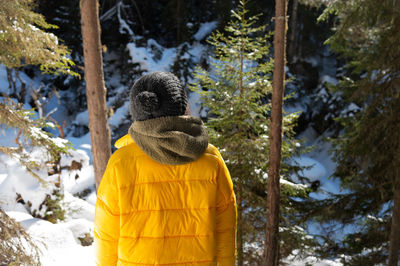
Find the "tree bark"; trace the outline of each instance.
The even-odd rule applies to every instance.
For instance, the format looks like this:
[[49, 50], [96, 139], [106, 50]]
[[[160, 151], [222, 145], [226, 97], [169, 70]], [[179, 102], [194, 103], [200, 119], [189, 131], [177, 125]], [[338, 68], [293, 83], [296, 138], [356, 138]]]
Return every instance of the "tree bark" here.
[[264, 265], [273, 266], [277, 266], [279, 262], [279, 224], [280, 214], [279, 210], [280, 204], [280, 169], [281, 157], [282, 135], [282, 111], [284, 84], [285, 49], [286, 33], [286, 14], [287, 0], [276, 0], [276, 8], [274, 42], [274, 61], [273, 84], [273, 88], [271, 106], [271, 119], [270, 142], [269, 166], [268, 179], [267, 214], [266, 235], [264, 251]]
[[293, 62], [293, 59], [295, 51], [296, 43], [295, 43], [297, 18], [298, 0], [293, 0], [292, 9], [290, 20], [291, 20], [290, 27], [289, 46], [288, 53], [288, 57], [290, 62]]
[[178, 46], [180, 44], [181, 40], [181, 21], [182, 17], [181, 10], [181, 2], [180, 0], [176, 0], [176, 45]]
[[242, 260], [244, 259], [243, 254], [243, 203], [243, 197], [242, 184], [240, 179], [238, 183], [237, 198], [237, 258], [238, 266], [242, 266], [244, 261]]
[[[244, 247], [243, 242], [244, 244], [243, 237], [244, 233], [243, 226], [243, 184], [241, 178], [243, 173], [239, 173], [238, 187], [237, 208], [237, 260], [238, 266], [243, 266], [244, 260]], [[242, 30], [240, 40], [241, 40], [240, 57], [239, 56], [240, 64], [240, 76], [239, 83], [240, 99], [243, 99], [244, 88], [243, 86], [244, 56], [245, 50], [244, 37], [244, 33]], [[242, 139], [243, 129], [239, 124], [238, 130], [238, 134]], [[238, 165], [242, 168], [241, 158], [238, 158]], [[243, 118], [243, 112], [240, 108], [239, 112], [239, 116]], [[246, 18], [242, 17], [242, 21]]]
[[102, 49], [100, 37], [100, 27], [98, 5], [97, 0], [80, 0], [81, 14], [81, 25], [83, 41], [84, 55], [84, 72], [86, 84], [86, 93], [89, 118], [89, 127], [91, 139], [91, 145], [95, 177], [96, 191], [100, 183], [103, 174], [106, 168], [108, 160], [111, 154], [111, 149], [110, 145], [111, 141], [110, 132], [107, 119], [106, 96], [106, 91], [104, 79], [102, 55]]
[[394, 202], [392, 214], [392, 220], [390, 238], [389, 257], [388, 262], [388, 266], [397, 266], [398, 264], [399, 259], [400, 241], [400, 178], [398, 178], [395, 182], [393, 190], [394, 198], [393, 200]]

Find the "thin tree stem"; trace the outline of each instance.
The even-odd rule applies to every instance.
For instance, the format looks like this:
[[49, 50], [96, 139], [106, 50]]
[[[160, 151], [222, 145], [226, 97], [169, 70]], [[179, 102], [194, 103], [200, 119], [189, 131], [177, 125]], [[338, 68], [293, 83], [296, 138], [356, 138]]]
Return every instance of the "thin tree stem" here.
[[286, 14], [287, 0], [276, 0], [276, 7], [275, 28], [274, 43], [274, 62], [273, 85], [271, 108], [270, 152], [269, 157], [268, 187], [267, 206], [267, 215], [266, 234], [264, 254], [264, 265], [273, 266], [277, 266], [279, 262], [279, 220], [280, 216], [279, 212], [280, 200], [280, 170], [281, 156], [282, 134], [282, 112], [285, 72], [284, 74], [285, 58], [286, 24]]

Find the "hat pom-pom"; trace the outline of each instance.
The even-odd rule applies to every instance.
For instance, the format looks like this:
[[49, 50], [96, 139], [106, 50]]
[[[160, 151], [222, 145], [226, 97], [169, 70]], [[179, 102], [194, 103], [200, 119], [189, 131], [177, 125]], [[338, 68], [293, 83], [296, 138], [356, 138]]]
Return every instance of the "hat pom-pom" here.
[[144, 92], [140, 92], [136, 97], [136, 100], [138, 104], [142, 107], [143, 110], [149, 113], [150, 113], [158, 109], [159, 105], [159, 101], [157, 96], [155, 93], [147, 91], [142, 91]]

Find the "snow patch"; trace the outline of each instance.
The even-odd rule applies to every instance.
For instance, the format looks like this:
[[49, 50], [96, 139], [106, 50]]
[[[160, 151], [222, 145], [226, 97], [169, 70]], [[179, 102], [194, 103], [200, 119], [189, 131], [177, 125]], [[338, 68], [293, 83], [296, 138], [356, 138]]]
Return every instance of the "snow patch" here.
[[[31, 205], [30, 210], [39, 210], [40, 206], [47, 196], [56, 188], [53, 182], [56, 177], [54, 176], [47, 177], [48, 185], [43, 185], [22, 166], [14, 159], [8, 158], [8, 163], [6, 166], [6, 176], [0, 186], [0, 207], [7, 211], [8, 210], [12, 210], [16, 205], [16, 200], [19, 194], [26, 203], [30, 202]], [[41, 170], [36, 173], [42, 178], [48, 175], [46, 170]]]
[[333, 261], [331, 260], [322, 260], [314, 256], [309, 256], [305, 258], [302, 258], [297, 250], [295, 250], [291, 255], [284, 259], [283, 258], [283, 262], [289, 264], [287, 265], [296, 266], [312, 265], [315, 266], [340, 266], [344, 265], [340, 262], [340, 258]]
[[62, 223], [54, 224], [44, 220], [35, 218], [29, 215], [18, 213], [20, 212], [6, 212], [9, 216], [16, 219], [24, 228], [36, 243], [39, 247], [42, 253], [41, 262], [43, 266], [53, 266], [88, 265], [94, 265], [94, 247], [93, 246], [84, 247], [79, 244], [76, 238], [83, 234], [81, 233], [93, 231], [93, 224], [81, 219]]
[[84, 125], [88, 126], [89, 124], [88, 110], [86, 110], [76, 115], [76, 117], [74, 123], [80, 125]]
[[331, 84], [336, 85], [338, 84], [338, 80], [334, 77], [327, 75], [325, 75], [320, 78], [320, 83], [322, 84], [327, 83]]
[[[320, 180], [325, 176], [327, 172], [325, 168], [321, 163], [316, 160], [306, 156], [299, 156], [301, 157], [297, 157], [293, 158], [294, 164], [305, 168], [297, 172], [298, 175], [308, 178], [310, 182]], [[294, 181], [299, 183], [301, 182], [297, 177], [296, 175], [293, 175], [292, 178]]]
[[147, 42], [147, 47], [137, 47], [135, 43], [133, 42], [127, 44], [127, 48], [131, 58], [131, 62], [140, 64], [141, 69], [145, 70], [150, 73], [157, 71], [169, 71], [173, 63], [176, 56], [176, 48], [162, 48], [154, 39], [149, 39]]
[[130, 121], [129, 116], [129, 109], [130, 103], [128, 99], [121, 107], [117, 109], [117, 110], [109, 119], [109, 123], [111, 130], [113, 130], [117, 128], [123, 123], [127, 121]]
[[213, 21], [211, 22], [206, 22], [201, 24], [199, 29], [194, 36], [193, 36], [195, 40], [200, 41], [206, 37], [208, 35], [214, 30], [215, 30], [218, 24], [218, 22], [217, 21]]

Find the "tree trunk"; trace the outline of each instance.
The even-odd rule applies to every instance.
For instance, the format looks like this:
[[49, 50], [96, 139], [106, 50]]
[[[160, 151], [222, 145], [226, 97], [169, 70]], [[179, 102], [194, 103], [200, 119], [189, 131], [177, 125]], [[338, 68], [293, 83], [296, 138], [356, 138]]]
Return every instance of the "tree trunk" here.
[[243, 199], [242, 184], [240, 179], [238, 183], [237, 198], [237, 258], [238, 266], [243, 266]]
[[288, 53], [288, 57], [290, 62], [293, 62], [293, 58], [295, 53], [295, 47], [296, 47], [295, 43], [297, 18], [298, 0], [293, 0], [292, 9], [290, 20], [291, 20], [290, 27], [289, 46]]
[[181, 0], [176, 0], [176, 17], [177, 29], [176, 44], [177, 46], [181, 43], [182, 39], [182, 31], [181, 27], [182, 21], [182, 11], [181, 13], [182, 5]]
[[145, 29], [143, 19], [139, 8], [135, 0], [131, 0], [131, 1], [135, 7], [136, 12], [138, 16], [139, 21], [141, 25], [142, 32], [141, 33], [143, 36], [145, 33]]
[[[243, 255], [244, 251], [243, 244], [243, 237], [244, 233], [243, 226], [243, 191], [242, 174], [240, 170], [239, 174], [238, 185], [237, 213], [237, 258], [238, 266], [243, 266], [244, 261], [244, 257]], [[244, 33], [245, 32], [241, 31], [241, 38], [240, 36], [241, 44], [239, 61], [240, 65], [239, 89], [240, 95], [240, 99], [243, 99], [244, 87], [243, 88], [244, 62], [245, 44]], [[243, 128], [239, 124], [238, 129], [238, 135], [243, 139]], [[240, 157], [238, 159], [238, 165], [242, 168], [242, 161]], [[243, 118], [243, 112], [241, 108], [239, 111], [239, 117]], [[241, 18], [244, 20], [244, 17]]]
[[389, 258], [388, 262], [388, 266], [397, 266], [398, 264], [399, 259], [400, 241], [400, 182], [399, 177], [395, 182], [393, 191], [394, 195], [394, 202], [392, 214], [392, 220], [390, 237]]
[[275, 28], [274, 39], [274, 60], [273, 87], [271, 107], [271, 119], [270, 142], [269, 166], [268, 179], [267, 214], [266, 235], [264, 251], [264, 265], [273, 266], [277, 266], [279, 262], [279, 222], [280, 216], [279, 212], [280, 202], [280, 168], [281, 156], [282, 134], [282, 110], [284, 86], [285, 47], [286, 23], [286, 14], [287, 0], [276, 0], [276, 7]]
[[89, 118], [89, 127], [91, 139], [92, 155], [95, 175], [96, 191], [100, 183], [103, 174], [106, 168], [108, 160], [111, 154], [111, 149], [110, 145], [111, 141], [110, 132], [107, 119], [106, 96], [106, 90], [104, 80], [102, 53], [102, 49], [100, 37], [100, 26], [97, 0], [80, 0], [81, 14], [81, 25], [83, 41], [84, 55], [84, 72], [86, 84], [86, 93]]

